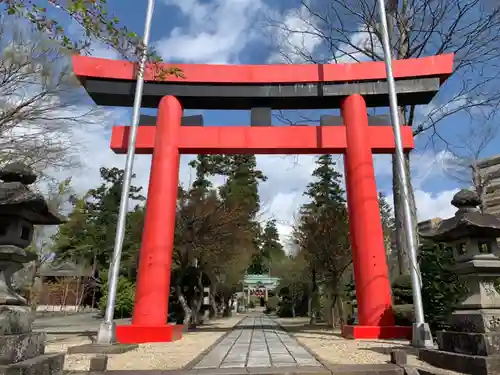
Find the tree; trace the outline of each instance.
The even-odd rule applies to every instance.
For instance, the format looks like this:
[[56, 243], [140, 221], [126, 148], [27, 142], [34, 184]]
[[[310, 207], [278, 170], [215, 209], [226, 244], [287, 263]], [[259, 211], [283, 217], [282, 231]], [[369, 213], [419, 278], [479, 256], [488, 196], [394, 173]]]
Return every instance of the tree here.
[[[107, 0], [72, 0], [68, 1], [54, 0], [45, 1], [41, 0], [2, 0], [0, 2], [6, 10], [8, 15], [26, 20], [32, 27], [33, 32], [42, 33], [50, 40], [56, 42], [61, 48], [76, 53], [85, 54], [91, 52], [92, 45], [97, 42], [115, 50], [125, 59], [131, 61], [137, 61], [146, 51], [147, 60], [155, 64], [161, 60], [153, 50], [144, 51], [142, 40], [135, 32], [122, 25], [117, 17], [109, 13], [107, 6]], [[162, 68], [156, 72], [162, 76], [172, 75], [182, 75], [181, 71], [174, 67]], [[70, 33], [63, 28], [64, 21], [79, 25], [81, 29], [81, 34]]]
[[[38, 302], [38, 294], [40, 286], [37, 282], [38, 278], [38, 274], [42, 266], [51, 261], [53, 257], [52, 248], [53, 243], [51, 239], [51, 232], [53, 233], [54, 227], [48, 226], [36, 226], [34, 230], [32, 242], [26, 250], [30, 252], [34, 253], [38, 256], [35, 261], [26, 265], [23, 270], [17, 273], [16, 277], [22, 279], [17, 281], [28, 289], [29, 297], [29, 302], [32, 308], [36, 309]], [[58, 184], [53, 183], [49, 185], [46, 201], [51, 212], [61, 215], [67, 204], [73, 201], [74, 197], [74, 193], [71, 184], [71, 178], [67, 178]]]
[[[234, 158], [222, 156], [212, 157], [201, 155], [189, 164], [196, 170], [196, 178], [189, 190], [179, 189], [178, 207], [176, 222], [176, 235], [174, 251], [175, 274], [173, 282], [175, 286], [175, 293], [184, 313], [183, 323], [193, 325], [199, 324], [204, 287], [210, 287], [213, 304], [218, 297], [227, 308], [229, 300], [242, 280], [244, 271], [248, 267], [250, 256], [253, 252], [254, 228], [249, 219], [254, 215], [256, 197], [251, 195], [256, 192], [256, 186], [251, 181], [255, 165], [240, 159], [240, 165], [233, 165]], [[208, 177], [215, 174], [223, 174], [227, 176], [227, 182], [218, 191], [213, 189]], [[247, 196], [242, 192], [246, 188]]]
[[[438, 100], [423, 113], [415, 106], [401, 107], [399, 111], [401, 123], [413, 126], [415, 135], [425, 133], [435, 139], [442, 138], [438, 125], [445, 119], [457, 114], [465, 114], [470, 121], [480, 124], [485, 115], [489, 116], [498, 106], [499, 75], [496, 66], [500, 58], [498, 36], [500, 21], [500, 8], [492, 2], [485, 0], [425, 0], [419, 1], [393, 0], [388, 8], [388, 18], [391, 46], [395, 59], [406, 59], [451, 52], [456, 53], [453, 76], [448, 82], [449, 87], [442, 89]], [[272, 20], [271, 24], [277, 31], [281, 60], [292, 63], [337, 63], [371, 61], [382, 61], [381, 34], [378, 19], [377, 0], [364, 0], [353, 2], [342, 0], [314, 1], [302, 0], [300, 9], [283, 20]], [[393, 182], [397, 247], [405, 261], [404, 273], [409, 272], [408, 251], [403, 224], [402, 191], [395, 158], [393, 156]], [[409, 180], [410, 200], [414, 227], [417, 223], [416, 210], [412, 186]], [[409, 155], [406, 155], [406, 169], [409, 176]]]
[[259, 230], [258, 238], [259, 244], [259, 248], [253, 256], [251, 265], [247, 271], [250, 274], [261, 274], [270, 273], [274, 262], [278, 262], [286, 256], [282, 245], [280, 241], [278, 229], [276, 228], [276, 219], [271, 219], [266, 222], [263, 230]]
[[219, 188], [219, 193], [222, 199], [228, 207], [237, 207], [239, 214], [239, 225], [246, 233], [252, 233], [252, 247], [254, 271], [260, 273], [264, 272], [263, 267], [263, 258], [260, 253], [261, 243], [261, 229], [260, 225], [257, 221], [257, 215], [260, 209], [260, 199], [258, 189], [259, 183], [268, 179], [257, 167], [255, 155], [218, 155], [210, 159], [209, 173], [221, 175], [227, 178], [225, 184]]
[[380, 213], [384, 238], [384, 245], [385, 247], [391, 279], [395, 272], [398, 276], [400, 274], [400, 270], [405, 268], [405, 260], [401, 253], [396, 251], [395, 253], [392, 251], [393, 247], [393, 242], [395, 227], [395, 220], [392, 209], [384, 193], [379, 192], [379, 201]]
[[427, 322], [433, 331], [437, 330], [448, 329], [448, 322], [450, 314], [454, 311], [458, 303], [462, 301], [466, 297], [468, 292], [466, 286], [457, 276], [455, 272], [451, 270], [454, 260], [452, 248], [443, 244], [437, 244], [430, 241], [424, 241], [419, 254], [422, 279], [422, 300]]
[[[346, 204], [343, 190], [340, 185], [341, 175], [335, 169], [335, 163], [331, 155], [322, 155], [316, 159], [316, 168], [313, 172], [314, 182], [309, 184], [305, 194], [311, 201], [302, 207], [299, 214], [299, 222], [294, 231], [294, 236], [309, 265], [311, 276], [311, 298], [312, 310], [317, 308], [315, 300], [318, 292], [318, 283], [323, 283], [332, 297], [332, 309], [339, 301], [344, 289], [341, 283], [345, 271], [352, 262], [350, 245]], [[311, 319], [313, 323], [316, 312], [312, 311]]]
[[282, 298], [282, 302], [278, 309], [277, 314], [282, 317], [301, 315], [307, 313], [302, 302], [306, 299], [311, 288], [310, 281], [310, 275], [306, 261], [302, 253], [295, 256], [285, 257], [274, 264], [274, 273], [279, 279], [279, 284], [277, 289], [279, 294]]
[[[194, 189], [185, 193], [179, 199], [176, 223], [176, 233], [173, 258], [175, 266], [173, 281], [176, 296], [184, 311], [183, 324], [196, 325], [200, 323], [200, 309], [202, 304], [204, 288], [210, 286], [214, 295], [216, 284], [225, 284], [230, 290], [233, 284], [241, 280], [245, 269], [248, 265], [249, 256], [248, 249], [251, 242], [251, 235], [239, 226], [239, 208], [233, 205], [228, 207], [216, 194], [215, 190], [210, 191], [204, 198], [200, 199], [198, 191]], [[238, 278], [234, 280], [235, 270]], [[195, 196], [190, 195], [194, 192]]]
[[77, 145], [70, 135], [74, 127], [93, 123], [102, 119], [102, 112], [93, 107], [82, 105], [85, 99], [80, 90], [65, 56], [60, 49], [39, 33], [30, 33], [23, 30], [15, 20], [1, 17], [0, 22], [0, 108], [0, 165], [14, 161], [19, 161], [30, 166], [39, 173], [45, 172], [49, 168], [66, 168], [78, 166], [78, 160], [72, 152]]
[[[112, 256], [123, 180], [123, 170], [116, 168], [107, 168], [101, 167], [100, 172], [103, 181], [99, 187], [91, 189], [81, 198], [76, 200], [73, 210], [65, 224], [61, 225], [59, 231], [54, 237], [54, 246], [53, 250], [56, 255], [56, 259], [65, 259], [78, 260], [92, 266], [95, 272], [108, 271]], [[121, 272], [125, 275], [135, 275], [135, 270], [137, 266], [137, 250], [139, 249], [142, 229], [141, 225], [143, 221], [144, 209], [136, 206], [128, 215], [126, 235], [122, 252]], [[131, 185], [129, 199], [141, 202], [146, 198], [140, 194], [142, 188]]]

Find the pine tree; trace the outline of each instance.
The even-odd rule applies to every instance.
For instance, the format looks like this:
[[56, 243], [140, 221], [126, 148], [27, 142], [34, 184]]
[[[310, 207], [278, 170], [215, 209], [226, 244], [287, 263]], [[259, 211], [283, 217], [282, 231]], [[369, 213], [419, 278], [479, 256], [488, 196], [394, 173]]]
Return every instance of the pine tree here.
[[203, 197], [208, 193], [212, 186], [212, 183], [208, 180], [207, 176], [210, 175], [214, 168], [214, 163], [210, 156], [206, 155], [198, 155], [196, 159], [190, 162], [188, 165], [195, 169], [196, 174], [196, 178], [192, 185], [191, 190], [192, 194], [198, 198]]
[[299, 223], [294, 235], [300, 249], [309, 265], [312, 285], [311, 320], [313, 322], [318, 303], [317, 299], [318, 285], [321, 282], [325, 284], [332, 297], [333, 304], [335, 304], [343, 289], [341, 281], [345, 271], [351, 262], [351, 256], [350, 243], [348, 235], [348, 223], [344, 192], [340, 185], [341, 174], [335, 170], [335, 163], [331, 155], [321, 155], [316, 161], [316, 168], [312, 174], [316, 181], [309, 184], [304, 194], [311, 200], [302, 207], [299, 214]]
[[[54, 252], [59, 259], [79, 259], [102, 270], [108, 270], [113, 251], [124, 171], [117, 168], [104, 168], [99, 169], [103, 181], [99, 187], [89, 190], [83, 198], [77, 200], [73, 211], [70, 215], [68, 222], [60, 226], [58, 233], [54, 237]], [[126, 236], [124, 240], [122, 263], [122, 271], [127, 275], [134, 274], [137, 254], [140, 245], [144, 210], [139, 206], [132, 211], [128, 213]], [[137, 201], [144, 201], [145, 197], [140, 194], [142, 188], [131, 185], [129, 199]], [[129, 262], [128, 258], [133, 258]]]
[[393, 211], [390, 205], [387, 200], [387, 198], [383, 192], [379, 192], [379, 200], [380, 214], [384, 231], [384, 233], [388, 233], [391, 234], [394, 229], [395, 225], [395, 221]]
[[270, 262], [274, 261], [272, 260], [278, 261], [285, 257], [286, 255], [284, 251], [283, 246], [280, 241], [279, 233], [277, 228], [275, 218], [267, 221], [261, 238], [262, 242], [261, 251], [265, 258]]
[[257, 168], [255, 155], [233, 155], [225, 156], [220, 162], [218, 166], [223, 174], [227, 175], [227, 181], [220, 189], [220, 195], [229, 207], [238, 207], [239, 217], [239, 227], [250, 234], [253, 239], [250, 244], [242, 244], [242, 246], [247, 246], [250, 252], [254, 254], [252, 264], [248, 272], [265, 273], [264, 260], [260, 255], [261, 239], [261, 229], [259, 224], [256, 220], [256, 216], [260, 209], [260, 199], [258, 189], [259, 182], [266, 181], [267, 177]]
[[253, 274], [265, 274], [271, 271], [273, 262], [281, 262], [286, 256], [283, 247], [280, 241], [279, 234], [276, 225], [276, 220], [272, 219], [267, 221], [265, 226], [258, 237], [259, 239], [259, 249], [252, 258], [252, 262], [248, 270], [248, 273]]

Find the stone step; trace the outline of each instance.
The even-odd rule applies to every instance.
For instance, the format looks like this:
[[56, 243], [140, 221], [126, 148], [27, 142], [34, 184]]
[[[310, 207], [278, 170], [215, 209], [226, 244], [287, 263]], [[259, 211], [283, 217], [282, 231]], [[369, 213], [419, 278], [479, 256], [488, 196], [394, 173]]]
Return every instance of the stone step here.
[[49, 353], [9, 365], [0, 365], [0, 374], [5, 375], [62, 375], [64, 366], [64, 353]]

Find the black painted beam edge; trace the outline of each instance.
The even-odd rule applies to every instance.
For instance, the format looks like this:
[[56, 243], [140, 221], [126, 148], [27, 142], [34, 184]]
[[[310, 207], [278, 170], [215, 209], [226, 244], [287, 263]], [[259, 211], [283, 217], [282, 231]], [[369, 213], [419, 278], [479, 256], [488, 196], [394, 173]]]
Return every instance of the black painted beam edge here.
[[[181, 119], [181, 126], [204, 126], [204, 120], [202, 115], [192, 115], [190, 116], [183, 116]], [[142, 126], [155, 126], [157, 117], [156, 116], [146, 115], [140, 115], [139, 124]]]
[[[320, 126], [342, 126], [344, 125], [342, 116], [326, 115], [322, 115], [320, 118]], [[390, 126], [391, 124], [389, 115], [376, 115], [372, 116], [368, 115], [368, 126]], [[203, 117], [202, 115], [194, 115], [192, 116], [183, 116], [181, 122], [181, 126], [204, 126]], [[271, 117], [267, 118], [268, 113], [266, 113], [266, 119], [262, 119], [251, 117], [251, 122], [250, 126], [273, 126], [271, 122]], [[141, 115], [139, 123], [142, 126], [155, 126], [156, 122], [156, 116], [146, 115]], [[312, 126], [308, 124], [293, 124], [289, 126]], [[271, 114], [271, 110], [269, 108], [269, 115]]]

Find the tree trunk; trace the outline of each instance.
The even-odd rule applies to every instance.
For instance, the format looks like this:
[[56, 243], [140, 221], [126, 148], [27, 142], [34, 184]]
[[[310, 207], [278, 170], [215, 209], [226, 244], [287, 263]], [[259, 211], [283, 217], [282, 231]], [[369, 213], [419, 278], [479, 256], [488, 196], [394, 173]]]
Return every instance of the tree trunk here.
[[312, 273], [312, 285], [311, 290], [310, 311], [310, 324], [312, 325], [316, 324], [316, 311], [317, 305], [316, 307], [317, 293], [316, 272], [313, 268]]
[[210, 302], [211, 306], [210, 318], [212, 319], [213, 318], [217, 315], [217, 307], [215, 299], [215, 290], [212, 292], [210, 292], [209, 297]]
[[186, 327], [189, 327], [190, 321], [191, 321], [192, 311], [188, 304], [187, 300], [183, 294], [181, 289], [180, 286], [177, 286], [177, 297], [180, 304], [184, 312], [184, 316], [183, 323]]

